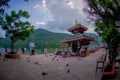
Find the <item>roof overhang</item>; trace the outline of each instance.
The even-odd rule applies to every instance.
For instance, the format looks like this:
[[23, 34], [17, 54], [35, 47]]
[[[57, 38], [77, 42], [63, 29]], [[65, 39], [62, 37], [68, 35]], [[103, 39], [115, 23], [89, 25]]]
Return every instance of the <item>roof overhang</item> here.
[[69, 31], [67, 32], [72, 32], [73, 30], [80, 29], [80, 28], [84, 30], [85, 31], [87, 31], [88, 28], [84, 26], [80, 25], [82, 24], [77, 24], [79, 25], [76, 25], [71, 28], [67, 29]]
[[70, 39], [66, 39], [61, 42], [63, 43], [68, 43], [80, 41], [94, 41], [94, 38], [86, 37], [81, 37], [83, 38], [72, 39], [68, 38]]

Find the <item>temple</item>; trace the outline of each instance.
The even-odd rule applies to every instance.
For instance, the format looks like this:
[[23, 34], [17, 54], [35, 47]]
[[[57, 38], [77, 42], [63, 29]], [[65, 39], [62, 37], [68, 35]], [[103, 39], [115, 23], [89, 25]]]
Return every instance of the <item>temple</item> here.
[[87, 56], [88, 49], [89, 47], [90, 41], [94, 41], [94, 38], [89, 37], [85, 35], [84, 34], [85, 30], [86, 32], [88, 28], [87, 28], [79, 23], [79, 25], [76, 19], [75, 21], [75, 26], [72, 27], [68, 29], [68, 32], [71, 32], [73, 35], [63, 40], [62, 39], [62, 43], [67, 43], [71, 48], [71, 52], [72, 50], [73, 55], [79, 55], [80, 53], [80, 56]]

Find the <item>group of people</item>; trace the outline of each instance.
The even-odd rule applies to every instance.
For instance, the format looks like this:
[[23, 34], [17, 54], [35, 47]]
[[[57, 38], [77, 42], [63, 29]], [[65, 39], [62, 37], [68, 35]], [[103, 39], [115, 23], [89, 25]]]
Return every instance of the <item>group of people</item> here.
[[[46, 56], [48, 52], [47, 48], [44, 48], [44, 53]], [[22, 48], [22, 53], [25, 54], [26, 52], [26, 48], [24, 48], [26, 47]], [[120, 45], [117, 50], [118, 54], [119, 57], [120, 55]], [[87, 51], [87, 48], [85, 46], [84, 49], [81, 48], [79, 53], [84, 50]], [[31, 49], [31, 54], [35, 54], [35, 49]], [[6, 46], [5, 48], [5, 53], [9, 52], [8, 51], [8, 48]], [[55, 49], [55, 53], [59, 52], [58, 51], [58, 49]], [[65, 47], [64, 50], [65, 53], [67, 51]], [[20, 49], [16, 50], [19, 52], [17, 53], [20, 53]]]
[[[20, 48], [16, 50], [18, 54], [19, 53], [22, 51], [22, 54], [25, 54], [27, 49], [26, 48], [25, 46], [24, 48], [20, 49]], [[35, 54], [35, 50], [33, 49], [31, 49], [31, 54]], [[9, 52], [8, 51], [8, 48], [6, 46], [5, 48], [5, 53]]]

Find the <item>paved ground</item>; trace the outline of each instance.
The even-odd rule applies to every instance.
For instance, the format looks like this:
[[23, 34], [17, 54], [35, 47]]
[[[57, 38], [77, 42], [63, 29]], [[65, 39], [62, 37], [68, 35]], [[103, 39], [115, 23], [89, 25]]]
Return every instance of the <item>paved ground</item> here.
[[105, 50], [103, 49], [101, 49], [94, 53], [93, 53], [86, 57], [73, 57], [63, 58], [59, 57], [53, 58], [56, 56], [50, 55], [48, 57], [44, 55], [36, 55], [32, 56], [28, 55], [21, 55], [21, 59], [9, 59], [8, 61], [1, 59], [0, 62], [0, 80], [100, 80], [100, 79], [102, 75], [100, 74], [102, 74], [100, 70], [99, 69], [97, 73], [95, 72], [96, 64], [96, 60], [100, 55], [105, 53]]

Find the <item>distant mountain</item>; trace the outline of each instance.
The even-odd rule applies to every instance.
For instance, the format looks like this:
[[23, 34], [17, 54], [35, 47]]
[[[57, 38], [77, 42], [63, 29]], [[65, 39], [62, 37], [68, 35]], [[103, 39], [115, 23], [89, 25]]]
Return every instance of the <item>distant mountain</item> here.
[[[62, 44], [61, 41], [66, 38], [72, 35], [64, 33], [58, 33], [52, 32], [42, 29], [36, 29], [33, 34], [24, 41], [20, 40], [15, 43], [15, 47], [18, 48], [26, 47], [29, 48], [29, 43], [31, 42], [35, 43], [35, 48], [39, 48], [38, 49], [47, 47], [48, 48], [61, 48]], [[7, 38], [1, 39], [3, 41], [1, 42], [0, 43], [0, 47], [5, 47], [6, 46], [10, 47], [10, 40]], [[90, 33], [85, 33], [85, 35], [95, 38], [95, 40], [100, 41], [100, 37], [98, 35]]]
[[[56, 33], [52, 32], [42, 29], [36, 29], [33, 34], [24, 41], [20, 41], [22, 40], [16, 42], [16, 46], [19, 47], [17, 46], [21, 47], [25, 47], [23, 46], [29, 47], [29, 43], [31, 42], [35, 43], [35, 48], [43, 48], [47, 47], [48, 48], [60, 48], [62, 46], [61, 41], [63, 39], [70, 36], [70, 34], [60, 33]], [[22, 43], [24, 44], [21, 44]]]

